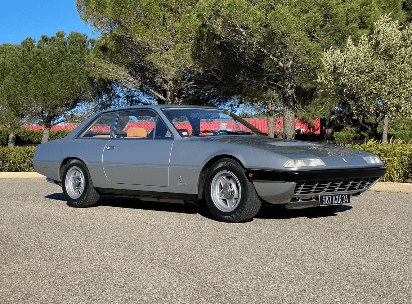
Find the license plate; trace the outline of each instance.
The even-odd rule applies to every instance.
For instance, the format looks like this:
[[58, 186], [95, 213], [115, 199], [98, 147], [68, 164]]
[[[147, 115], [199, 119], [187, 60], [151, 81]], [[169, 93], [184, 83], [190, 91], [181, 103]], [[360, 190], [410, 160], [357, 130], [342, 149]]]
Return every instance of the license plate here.
[[342, 194], [340, 195], [330, 195], [320, 196], [320, 205], [323, 206], [336, 205], [349, 204], [350, 202], [350, 194]]

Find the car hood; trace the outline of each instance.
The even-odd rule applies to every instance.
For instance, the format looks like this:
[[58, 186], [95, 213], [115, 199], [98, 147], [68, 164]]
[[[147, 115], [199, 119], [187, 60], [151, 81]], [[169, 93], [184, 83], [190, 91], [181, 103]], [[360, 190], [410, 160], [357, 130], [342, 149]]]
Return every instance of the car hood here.
[[228, 136], [224, 136], [208, 137], [207, 139], [223, 143], [227, 143], [252, 147], [267, 150], [287, 157], [294, 156], [307, 156], [309, 155], [317, 157], [345, 157], [356, 156], [360, 154], [364, 154], [365, 152], [355, 149], [329, 144], [323, 144], [291, 140], [287, 140], [262, 136], [247, 136], [249, 135], [237, 136], [230, 135]]

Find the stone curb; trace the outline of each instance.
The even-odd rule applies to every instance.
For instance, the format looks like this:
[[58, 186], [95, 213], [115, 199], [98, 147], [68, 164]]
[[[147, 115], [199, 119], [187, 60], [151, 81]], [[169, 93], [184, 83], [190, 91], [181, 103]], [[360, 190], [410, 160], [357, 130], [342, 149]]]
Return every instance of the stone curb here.
[[383, 182], [379, 182], [373, 186], [370, 190], [378, 192], [384, 192], [399, 193], [412, 194], [412, 183], [401, 183]]
[[[380, 192], [403, 193], [408, 194], [412, 194], [412, 183], [399, 183], [383, 182], [379, 182], [373, 186], [370, 190], [373, 191]], [[35, 172], [0, 172], [0, 178], [46, 178], [45, 176]]]
[[0, 172], [0, 178], [46, 178], [45, 176], [35, 172]]

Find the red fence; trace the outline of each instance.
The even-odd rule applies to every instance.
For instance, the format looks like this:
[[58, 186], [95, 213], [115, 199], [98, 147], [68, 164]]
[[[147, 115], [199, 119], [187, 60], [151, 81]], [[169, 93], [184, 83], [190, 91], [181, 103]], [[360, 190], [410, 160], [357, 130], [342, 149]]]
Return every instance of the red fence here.
[[[301, 121], [302, 120], [296, 119], [295, 120], [295, 130], [300, 130], [300, 133], [305, 134], [311, 133], [316, 134], [320, 134], [320, 119], [315, 119], [311, 122], [314, 126], [313, 128], [309, 127], [309, 124]], [[247, 120], [248, 122], [257, 128], [261, 131], [265, 133], [268, 133], [268, 129], [267, 120]], [[280, 119], [275, 122], [274, 130], [277, 132], [283, 128], [283, 121], [284, 120]]]
[[[314, 126], [313, 128], [309, 127], [309, 124], [302, 121], [298, 119], [295, 119], [295, 129], [300, 131], [300, 133], [305, 134], [311, 133], [314, 134], [320, 134], [320, 119], [315, 119], [311, 122]], [[255, 120], [249, 119], [248, 122], [266, 134], [268, 131], [267, 120]], [[56, 125], [51, 128], [51, 130], [68, 130], [75, 129], [78, 125]], [[274, 128], [275, 132], [277, 132], [283, 128], [283, 120], [280, 119], [276, 121]], [[27, 129], [38, 130], [42, 130], [44, 126], [26, 126], [23, 128]]]

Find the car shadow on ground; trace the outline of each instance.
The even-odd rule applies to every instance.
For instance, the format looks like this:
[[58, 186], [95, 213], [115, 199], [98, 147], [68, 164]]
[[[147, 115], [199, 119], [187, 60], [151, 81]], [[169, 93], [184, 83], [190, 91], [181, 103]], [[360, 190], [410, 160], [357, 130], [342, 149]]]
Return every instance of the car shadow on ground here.
[[353, 208], [348, 205], [335, 206], [337, 208], [321, 207], [315, 207], [304, 209], [297, 209], [291, 210], [283, 208], [277, 206], [263, 205], [255, 218], [266, 219], [287, 219], [303, 217], [310, 218], [317, 218], [335, 216], [339, 213], [347, 211]]
[[45, 198], [51, 199], [53, 200], [66, 201], [65, 197], [64, 197], [63, 193], [55, 193], [45, 196]]
[[[138, 199], [134, 198], [129, 198], [112, 196], [108, 195], [102, 195], [94, 206], [88, 208], [92, 208], [102, 206], [106, 206], [118, 208], [137, 209], [158, 211], [171, 212], [175, 212], [191, 214], [198, 213], [200, 207], [190, 204], [169, 203], [153, 201], [142, 201]], [[45, 196], [45, 198], [58, 201], [67, 202], [63, 194], [64, 193], [53, 193]]]
[[[105, 206], [117, 208], [137, 209], [146, 210], [192, 214], [198, 214], [203, 217], [207, 218], [211, 220], [216, 220], [205, 205], [198, 206], [193, 204], [181, 204], [173, 202], [142, 201], [134, 198], [127, 198], [104, 195], [99, 198], [97, 204], [93, 207]], [[310, 218], [315, 218], [335, 216], [339, 213], [344, 212], [351, 209], [352, 207], [348, 205], [344, 205], [340, 206], [335, 209], [331, 209], [327, 207], [319, 207], [296, 210], [290, 210], [273, 205], [263, 205], [255, 218], [262, 219], [287, 219], [303, 217]], [[59, 201], [66, 201], [63, 193], [52, 193], [54, 194], [47, 195], [46, 198]]]
[[147, 210], [159, 211], [170, 212], [182, 213], [193, 214], [198, 213], [197, 206], [192, 204], [188, 204], [172, 202], [144, 201], [134, 198], [114, 197], [116, 196], [102, 195], [95, 207], [106, 206], [120, 208], [136, 209]]

